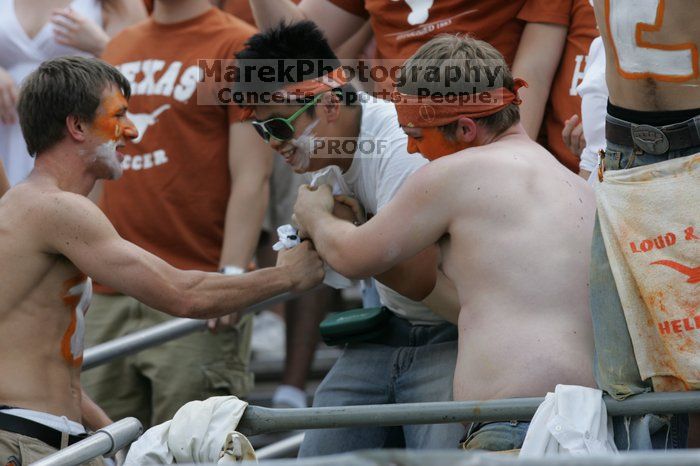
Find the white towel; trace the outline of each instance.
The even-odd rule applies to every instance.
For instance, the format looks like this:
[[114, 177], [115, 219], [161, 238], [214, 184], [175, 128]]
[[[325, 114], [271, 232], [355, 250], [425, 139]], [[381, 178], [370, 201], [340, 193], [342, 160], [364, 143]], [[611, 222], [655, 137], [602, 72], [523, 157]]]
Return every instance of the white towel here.
[[642, 379], [652, 379], [654, 391], [700, 390], [700, 311], [700, 153], [624, 170], [607, 170], [602, 182], [595, 182], [597, 206], [602, 234]]
[[612, 421], [608, 417], [601, 390], [581, 386], [557, 385], [554, 393], [548, 393], [532, 419], [520, 453], [520, 457], [536, 457], [549, 456], [565, 453], [576, 455], [617, 453], [613, 436]]
[[230, 464], [247, 460], [256, 460], [255, 452], [247, 438], [235, 430], [248, 404], [233, 396], [213, 397], [203, 401], [193, 401], [186, 404], [178, 410], [173, 419], [147, 430], [137, 441], [132, 444], [124, 466], [137, 466], [153, 464], [198, 463]]

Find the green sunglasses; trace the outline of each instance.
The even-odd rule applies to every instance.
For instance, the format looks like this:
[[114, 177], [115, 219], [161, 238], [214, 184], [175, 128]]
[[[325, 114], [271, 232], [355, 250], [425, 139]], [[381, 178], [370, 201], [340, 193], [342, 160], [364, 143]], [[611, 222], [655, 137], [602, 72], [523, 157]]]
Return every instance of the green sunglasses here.
[[323, 94], [319, 94], [298, 110], [288, 118], [275, 117], [264, 121], [253, 121], [252, 124], [260, 136], [268, 143], [271, 138], [279, 141], [286, 141], [292, 139], [295, 133], [295, 129], [292, 123], [309, 108], [320, 100]]

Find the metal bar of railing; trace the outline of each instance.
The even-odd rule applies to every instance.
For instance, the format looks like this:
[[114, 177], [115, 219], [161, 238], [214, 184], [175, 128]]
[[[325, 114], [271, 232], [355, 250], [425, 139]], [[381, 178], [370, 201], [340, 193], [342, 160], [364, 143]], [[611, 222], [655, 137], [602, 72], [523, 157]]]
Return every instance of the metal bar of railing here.
[[299, 449], [304, 438], [305, 434], [301, 433], [295, 434], [280, 441], [261, 448], [256, 451], [256, 456], [258, 460], [281, 458], [292, 456], [296, 457]]
[[140, 422], [135, 418], [125, 418], [99, 430], [85, 439], [31, 464], [31, 466], [68, 466], [79, 465], [97, 457], [111, 455], [128, 445], [141, 435], [143, 428]]
[[[206, 328], [206, 320], [198, 319], [176, 318], [155, 326], [129, 334], [111, 341], [88, 348], [84, 351], [82, 370], [85, 371], [118, 358], [133, 354], [145, 349], [179, 338], [183, 336]], [[255, 312], [302, 295], [302, 294], [287, 292], [249, 307], [241, 313], [244, 315]]]
[[450, 450], [369, 450], [319, 457], [309, 457], [300, 459], [260, 461], [258, 466], [422, 466], [429, 465], [452, 466], [697, 466], [700, 462], [700, 450], [639, 451], [616, 454], [573, 455], [567, 454], [530, 458], [499, 452], [467, 452], [456, 449]]
[[[530, 419], [545, 398], [521, 398], [484, 401], [442, 402], [352, 406], [299, 409], [273, 409], [249, 405], [238, 427], [239, 432], [249, 436], [280, 431], [348, 427], [386, 426], [466, 422], [505, 421], [516, 419]], [[700, 392], [669, 392], [667, 393], [647, 393], [634, 396], [622, 401], [615, 400], [607, 396], [603, 397], [609, 415], [640, 415], [649, 413], [666, 414], [700, 412]]]

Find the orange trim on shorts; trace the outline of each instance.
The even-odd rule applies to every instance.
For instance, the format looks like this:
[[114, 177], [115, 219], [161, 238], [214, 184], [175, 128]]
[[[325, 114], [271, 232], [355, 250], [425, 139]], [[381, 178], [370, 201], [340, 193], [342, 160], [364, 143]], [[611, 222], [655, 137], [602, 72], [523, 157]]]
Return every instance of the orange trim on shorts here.
[[611, 44], [617, 68], [618, 74], [628, 79], [642, 79], [651, 78], [659, 81], [670, 82], [684, 82], [700, 76], [699, 58], [697, 46], [693, 43], [686, 43], [673, 45], [655, 44], [650, 43], [643, 40], [642, 35], [645, 32], [658, 32], [661, 28], [663, 22], [665, 6], [665, 0], [659, 0], [655, 23], [651, 24], [639, 22], [636, 27], [635, 36], [636, 44], [642, 48], [648, 48], [668, 51], [691, 50], [693, 73], [690, 75], [672, 75], [658, 74], [649, 72], [639, 73], [630, 73], [623, 70], [619, 62], [619, 57], [613, 36], [611, 32], [610, 21], [610, 0], [605, 0], [605, 18], [608, 36]]

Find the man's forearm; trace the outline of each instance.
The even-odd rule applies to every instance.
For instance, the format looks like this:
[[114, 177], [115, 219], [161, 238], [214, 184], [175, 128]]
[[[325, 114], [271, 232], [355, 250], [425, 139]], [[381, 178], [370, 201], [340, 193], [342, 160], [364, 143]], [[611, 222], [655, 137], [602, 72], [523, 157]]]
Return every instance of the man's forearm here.
[[113, 422], [105, 412], [84, 392], [82, 392], [81, 405], [81, 418], [82, 423], [88, 430], [95, 431], [113, 423]]
[[257, 25], [260, 30], [266, 30], [278, 25], [283, 20], [289, 23], [294, 22], [301, 21], [305, 19], [304, 15], [297, 5], [290, 0], [249, 0], [253, 15]]
[[197, 275], [186, 290], [186, 309], [182, 309], [178, 316], [201, 319], [205, 319], [219, 317], [243, 310], [252, 305], [291, 290], [295, 282], [287, 268], [283, 267], [274, 267], [259, 270], [240, 275], [228, 276], [214, 273], [196, 272], [183, 272]]
[[559, 25], [538, 23], [527, 23], [523, 32], [512, 68], [512, 75], [523, 79], [528, 83], [528, 87], [520, 90], [521, 103], [520, 110], [521, 123], [528, 134], [533, 140], [537, 139], [542, 122], [546, 105], [549, 98], [552, 82], [556, 72], [566, 40], [567, 28]]
[[252, 186], [241, 184], [233, 189], [227, 207], [222, 250], [220, 261], [220, 266], [232, 265], [245, 269], [250, 262], [256, 249], [265, 213], [269, 199], [269, 183], [265, 181]]
[[10, 187], [9, 182], [6, 176], [3, 165], [1, 159], [0, 162], [0, 197], [1, 197], [8, 191]]
[[[358, 263], [357, 255], [352, 253], [356, 249], [349, 245], [348, 241], [357, 227], [350, 223], [338, 218], [327, 212], [319, 212], [305, 225], [308, 229], [307, 233], [312, 240], [315, 248], [320, 256], [331, 268], [347, 278], [354, 279], [366, 278], [374, 275], [374, 270], [370, 271], [366, 266], [367, 264]], [[390, 269], [386, 266], [381, 272]]]

